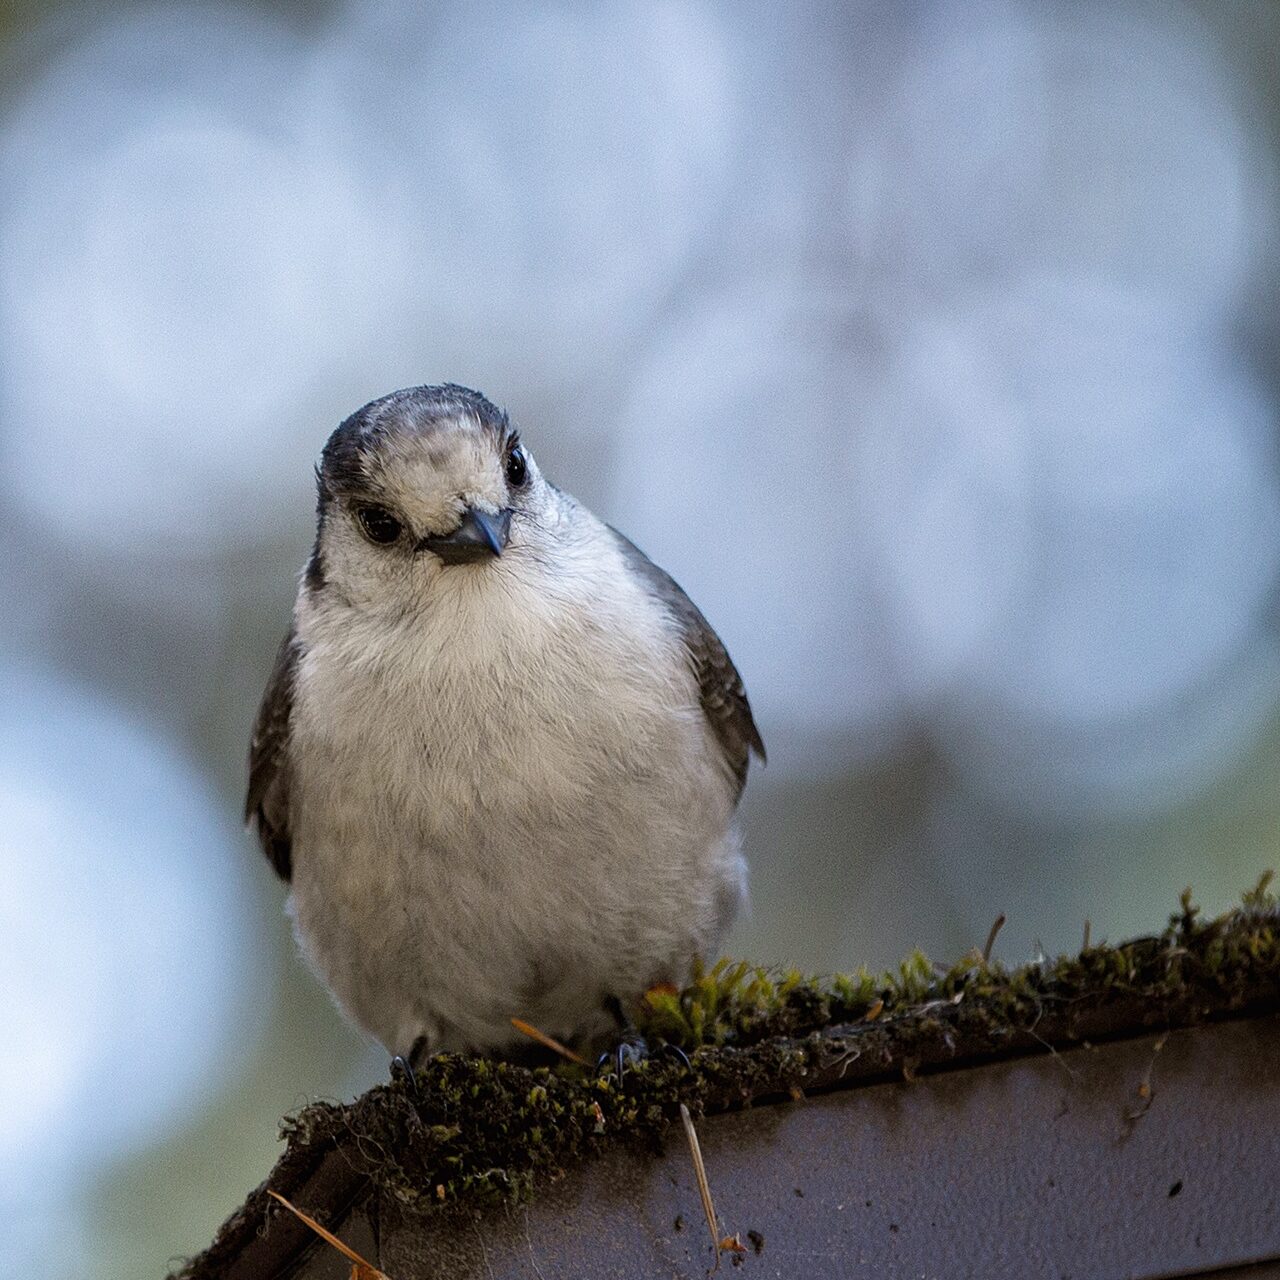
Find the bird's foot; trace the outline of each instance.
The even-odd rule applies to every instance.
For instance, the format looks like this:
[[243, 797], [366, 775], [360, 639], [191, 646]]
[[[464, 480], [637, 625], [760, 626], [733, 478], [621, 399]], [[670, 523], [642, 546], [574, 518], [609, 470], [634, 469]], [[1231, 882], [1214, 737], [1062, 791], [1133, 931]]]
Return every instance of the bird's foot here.
[[662, 1054], [674, 1056], [687, 1069], [691, 1068], [690, 1058], [680, 1046], [665, 1040], [658, 1042], [655, 1050], [651, 1050], [648, 1040], [633, 1028], [627, 1028], [621, 1032], [619, 1039], [614, 1048], [601, 1054], [596, 1063], [597, 1073], [604, 1076], [616, 1075], [618, 1082], [622, 1082], [628, 1070], [633, 1070], [641, 1063]]
[[407, 1055], [396, 1054], [391, 1059], [389, 1071], [392, 1082], [403, 1082], [415, 1097], [418, 1092], [418, 1082], [414, 1065], [421, 1065], [427, 1055], [428, 1043], [426, 1036], [419, 1036], [414, 1042]]
[[612, 1074], [616, 1075], [618, 1082], [622, 1082], [628, 1069], [632, 1069], [651, 1055], [647, 1040], [635, 1030], [630, 1028], [621, 1032], [617, 1042], [612, 1049], [601, 1054], [596, 1063], [597, 1074], [606, 1076]]
[[[644, 1036], [637, 1029], [624, 1010], [621, 1001], [615, 996], [609, 996], [604, 1003], [604, 1008], [615, 1021], [618, 1039], [613, 1048], [600, 1055], [597, 1064], [597, 1073], [604, 1076], [615, 1074], [620, 1085], [628, 1069], [634, 1069], [638, 1064], [655, 1056]], [[691, 1065], [688, 1055], [677, 1045], [664, 1039], [658, 1042], [656, 1052], [671, 1054], [679, 1060], [686, 1069], [690, 1069]]]
[[403, 1055], [398, 1054], [393, 1056], [390, 1062], [389, 1073], [393, 1083], [402, 1082], [411, 1094], [416, 1096], [418, 1092], [418, 1084], [416, 1074], [408, 1058]]

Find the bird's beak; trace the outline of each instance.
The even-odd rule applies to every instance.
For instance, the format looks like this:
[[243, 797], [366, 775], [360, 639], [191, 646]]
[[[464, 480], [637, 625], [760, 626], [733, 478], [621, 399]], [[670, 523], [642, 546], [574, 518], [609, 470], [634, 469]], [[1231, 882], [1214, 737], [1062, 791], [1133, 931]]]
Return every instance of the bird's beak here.
[[508, 508], [492, 514], [468, 507], [458, 528], [448, 535], [423, 538], [418, 544], [418, 549], [431, 551], [447, 564], [471, 563], [501, 555], [508, 542], [512, 512]]

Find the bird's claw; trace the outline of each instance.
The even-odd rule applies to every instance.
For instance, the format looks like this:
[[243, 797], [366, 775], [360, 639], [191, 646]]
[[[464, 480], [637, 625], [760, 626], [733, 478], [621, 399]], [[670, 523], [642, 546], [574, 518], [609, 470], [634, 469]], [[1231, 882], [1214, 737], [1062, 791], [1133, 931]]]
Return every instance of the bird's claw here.
[[[604, 1075], [616, 1075], [618, 1082], [622, 1082], [628, 1069], [632, 1069], [655, 1055], [644, 1037], [634, 1032], [628, 1032], [622, 1036], [614, 1049], [601, 1054], [596, 1063], [597, 1073]], [[663, 1040], [658, 1044], [656, 1052], [666, 1052], [674, 1055], [686, 1069], [691, 1069], [690, 1059], [681, 1047], [669, 1041]]]
[[426, 1036], [419, 1036], [415, 1040], [407, 1056], [398, 1053], [392, 1057], [389, 1070], [392, 1081], [404, 1081], [412, 1095], [417, 1096], [419, 1089], [414, 1064], [421, 1065], [427, 1055], [428, 1043]]
[[389, 1071], [392, 1082], [403, 1081], [410, 1093], [416, 1096], [418, 1092], [418, 1084], [416, 1074], [410, 1061], [404, 1055], [396, 1054], [391, 1059]]
[[662, 1048], [676, 1056], [680, 1061], [685, 1069], [692, 1070], [692, 1066], [691, 1061], [687, 1053], [678, 1045], [669, 1041], [663, 1041]]

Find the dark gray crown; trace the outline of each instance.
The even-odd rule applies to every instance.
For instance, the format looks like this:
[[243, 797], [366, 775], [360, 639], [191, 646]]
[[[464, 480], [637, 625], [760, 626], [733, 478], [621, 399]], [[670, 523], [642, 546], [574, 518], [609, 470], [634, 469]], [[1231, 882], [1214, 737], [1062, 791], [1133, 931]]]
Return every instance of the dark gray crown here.
[[511, 432], [508, 416], [479, 392], [454, 384], [416, 386], [396, 391], [370, 402], [352, 414], [337, 427], [325, 445], [317, 471], [320, 514], [335, 494], [363, 492], [369, 486], [368, 460], [379, 453], [391, 437], [406, 434], [425, 436], [462, 418], [471, 419], [500, 444]]

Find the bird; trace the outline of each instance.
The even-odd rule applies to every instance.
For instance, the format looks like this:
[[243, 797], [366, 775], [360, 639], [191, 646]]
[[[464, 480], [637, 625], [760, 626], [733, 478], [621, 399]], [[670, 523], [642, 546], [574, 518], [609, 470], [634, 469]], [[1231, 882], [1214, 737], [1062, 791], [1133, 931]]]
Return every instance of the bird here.
[[751, 756], [766, 757], [741, 678], [718, 635], [674, 580], [622, 535], [544, 477], [506, 412], [474, 390], [450, 383], [397, 390], [360, 408], [332, 432], [317, 464], [317, 525], [314, 546], [300, 576], [290, 629], [281, 644], [252, 730], [245, 814], [274, 870], [290, 887], [286, 907], [303, 957], [351, 1021], [411, 1067], [433, 1053], [515, 1054], [522, 1039], [515, 1016], [568, 1045], [600, 1045], [629, 1025], [644, 991], [686, 981], [695, 963], [714, 954], [746, 899], [746, 869], [736, 815]]

